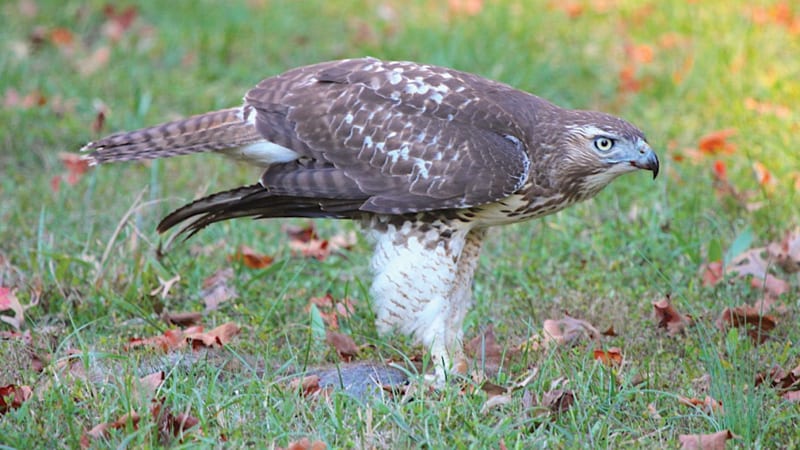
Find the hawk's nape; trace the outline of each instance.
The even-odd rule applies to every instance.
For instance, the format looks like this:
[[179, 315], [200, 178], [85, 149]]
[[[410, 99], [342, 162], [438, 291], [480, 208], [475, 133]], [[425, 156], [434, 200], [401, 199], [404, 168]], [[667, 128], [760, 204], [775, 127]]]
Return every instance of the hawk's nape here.
[[177, 226], [190, 236], [213, 222], [241, 217], [269, 218], [288, 217], [355, 219], [377, 240], [371, 266], [375, 275], [371, 288], [380, 332], [396, 330], [412, 335], [429, 349], [439, 382], [451, 371], [462, 372], [467, 368], [461, 344], [463, 319], [471, 303], [471, 284], [486, 227], [541, 217], [593, 196], [619, 175], [641, 169], [658, 173], [659, 161], [640, 130], [628, 122], [605, 113], [564, 109], [535, 96], [475, 75], [437, 66], [365, 58], [327, 62], [294, 69], [264, 80], [247, 93], [242, 107], [216, 111], [136, 131], [112, 135], [86, 145], [91, 163], [148, 159], [214, 151], [264, 168], [259, 183], [214, 194], [182, 207], [164, 218], [157, 228], [160, 233]]

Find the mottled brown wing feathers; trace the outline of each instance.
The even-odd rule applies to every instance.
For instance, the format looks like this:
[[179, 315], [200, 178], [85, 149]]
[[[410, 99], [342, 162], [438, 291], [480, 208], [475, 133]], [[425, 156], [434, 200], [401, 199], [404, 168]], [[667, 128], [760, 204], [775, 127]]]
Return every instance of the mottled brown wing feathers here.
[[243, 121], [239, 114], [242, 108], [232, 108], [198, 115], [139, 130], [114, 134], [86, 145], [82, 150], [91, 152], [86, 156], [91, 162], [97, 163], [160, 158], [207, 151], [211, 151], [237, 147], [258, 141], [263, 139], [252, 126]]
[[340, 197], [364, 199], [362, 211], [397, 214], [472, 206], [500, 200], [519, 189], [525, 181], [529, 161], [516, 124], [517, 117], [507, 111], [487, 94], [500, 92], [504, 95], [527, 95], [506, 86], [456, 71], [407, 63], [387, 63], [370, 58], [329, 63], [297, 69], [263, 81], [246, 95], [246, 102], [257, 110], [256, 127], [266, 140], [288, 147], [308, 158], [325, 164], [321, 167], [305, 168], [292, 176], [293, 166], [267, 170], [261, 180], [265, 186], [290, 195], [327, 195], [333, 186]]

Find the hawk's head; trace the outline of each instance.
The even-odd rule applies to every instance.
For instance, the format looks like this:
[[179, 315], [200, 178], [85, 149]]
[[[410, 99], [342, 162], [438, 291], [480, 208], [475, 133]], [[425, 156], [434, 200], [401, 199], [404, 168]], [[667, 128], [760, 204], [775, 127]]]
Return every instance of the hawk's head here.
[[568, 176], [568, 182], [579, 198], [587, 198], [594, 195], [621, 174], [641, 169], [652, 171], [654, 179], [659, 171], [659, 161], [656, 154], [649, 145], [642, 131], [628, 122], [605, 113], [575, 110], [570, 112], [566, 125], [563, 145], [564, 155], [562, 169]]

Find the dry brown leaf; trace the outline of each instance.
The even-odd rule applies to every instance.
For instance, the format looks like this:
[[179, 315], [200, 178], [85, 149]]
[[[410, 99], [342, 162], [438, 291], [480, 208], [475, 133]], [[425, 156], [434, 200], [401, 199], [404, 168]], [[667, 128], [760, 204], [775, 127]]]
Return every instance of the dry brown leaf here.
[[143, 398], [152, 398], [157, 390], [163, 382], [165, 378], [165, 371], [158, 371], [149, 375], [139, 378], [135, 391]]
[[196, 312], [186, 312], [170, 313], [165, 311], [160, 318], [170, 325], [183, 326], [188, 326], [199, 325], [202, 320], [202, 313]]
[[[186, 344], [183, 331], [178, 329], [171, 329], [166, 331], [161, 335], [144, 338], [131, 338], [127, 344], [123, 347], [125, 351], [141, 347], [143, 347], [159, 349], [165, 352], [178, 349], [182, 347]], [[202, 330], [202, 326], [201, 326], [191, 328]]]
[[701, 266], [702, 285], [706, 287], [715, 285], [724, 278], [724, 270], [723, 265], [721, 261], [714, 261]]
[[695, 398], [691, 398], [680, 396], [678, 396], [679, 403], [691, 407], [697, 408], [708, 414], [721, 414], [724, 412], [722, 403], [709, 396], [707, 396], [702, 400]]
[[19, 408], [25, 402], [31, 398], [33, 391], [29, 386], [12, 384], [0, 387], [0, 417], [1, 417], [10, 410]]
[[310, 375], [300, 378], [296, 378], [291, 381], [289, 385], [289, 388], [296, 391], [300, 389], [302, 396], [309, 396], [317, 394], [322, 391], [320, 384], [320, 377], [317, 375]]
[[679, 435], [679, 440], [682, 450], [725, 450], [727, 440], [732, 439], [736, 436], [728, 430], [724, 430], [719, 432], [711, 434]]
[[507, 394], [500, 394], [498, 395], [491, 395], [486, 401], [483, 405], [481, 409], [481, 413], [485, 413], [490, 409], [498, 407], [509, 404], [512, 400], [511, 395]]
[[345, 362], [351, 362], [359, 352], [359, 348], [351, 337], [345, 334], [329, 330], [326, 330], [326, 342], [334, 348], [341, 359]]
[[749, 336], [757, 343], [762, 343], [769, 337], [768, 332], [775, 328], [777, 320], [774, 316], [765, 314], [760, 310], [748, 305], [731, 308], [725, 308], [716, 323], [717, 327], [722, 330], [732, 327], [736, 327], [745, 328]]
[[[316, 440], [312, 442], [307, 438], [303, 438], [299, 440], [289, 443], [285, 450], [327, 450], [327, 444], [321, 441]], [[280, 447], [276, 447], [276, 450], [284, 450], [284, 449]]]
[[164, 280], [160, 277], [158, 277], [159, 282], [159, 286], [151, 291], [150, 294], [152, 296], [160, 295], [162, 299], [166, 299], [173, 285], [180, 281], [181, 279], [180, 275], [176, 275], [168, 280]]
[[787, 401], [795, 403], [800, 403], [800, 390], [796, 391], [792, 391], [786, 392], [785, 393], [781, 395], [781, 398]]
[[580, 339], [587, 338], [596, 342], [599, 341], [600, 332], [588, 322], [565, 315], [564, 319], [556, 320], [545, 320], [543, 327], [543, 335], [546, 345], [554, 344], [571, 346], [577, 344]]
[[550, 409], [550, 411], [557, 414], [562, 413], [569, 409], [574, 403], [575, 398], [574, 393], [570, 390], [560, 389], [557, 389], [550, 391], [543, 393], [541, 404]]
[[786, 273], [795, 273], [800, 272], [800, 227], [786, 232], [783, 238], [780, 242], [776, 242], [770, 243], [767, 247], [768, 254], [775, 260], [777, 265]]
[[113, 422], [103, 423], [97, 425], [83, 434], [80, 440], [81, 449], [82, 448], [86, 449], [91, 447], [91, 440], [108, 437], [110, 430], [125, 428], [129, 422], [134, 429], [138, 429], [138, 424], [140, 420], [140, 416], [134, 411], [131, 412], [122, 416]]
[[194, 333], [186, 333], [186, 340], [190, 343], [193, 350], [201, 348], [211, 348], [220, 347], [228, 343], [240, 332], [240, 328], [234, 322], [228, 322], [217, 327], [207, 332], [198, 331]]
[[310, 297], [309, 304], [305, 307], [305, 311], [309, 312], [312, 304], [316, 306], [323, 321], [330, 329], [335, 330], [339, 329], [338, 320], [339, 317], [350, 317], [355, 311], [355, 307], [354, 303], [349, 297], [338, 301], [329, 293], [321, 297]]
[[[173, 414], [167, 405], [165, 405], [163, 399], [154, 399], [150, 411], [152, 418], [156, 422], [159, 432], [160, 442], [165, 445], [169, 443], [172, 437], [178, 437], [185, 433], [199, 424], [199, 420], [191, 415], [185, 413]], [[202, 432], [199, 428], [197, 432]]]
[[228, 284], [233, 279], [234, 273], [233, 268], [225, 268], [217, 271], [211, 276], [204, 280], [200, 294], [205, 304], [205, 308], [206, 312], [217, 310], [220, 304], [227, 301], [239, 297], [234, 287]]
[[240, 245], [240, 246], [236, 253], [229, 257], [229, 261], [240, 261], [247, 267], [253, 269], [262, 269], [270, 266], [274, 262], [274, 258], [268, 255], [260, 254], [250, 247], [245, 245]]
[[599, 361], [605, 365], [611, 367], [618, 367], [622, 365], [624, 359], [620, 348], [616, 347], [612, 347], [607, 350], [599, 349], [595, 349], [593, 352], [593, 356], [596, 361]]
[[698, 142], [698, 149], [703, 153], [711, 155], [718, 154], [730, 154], [735, 152], [736, 146], [728, 141], [729, 139], [737, 133], [736, 129], [730, 128], [711, 132], [701, 137]]
[[609, 337], [614, 337], [618, 336], [618, 334], [615, 330], [613, 325], [610, 325], [605, 331], [601, 332], [601, 335]]
[[483, 332], [468, 342], [464, 349], [466, 355], [474, 360], [481, 367], [487, 372], [492, 373], [497, 371], [501, 366], [503, 355], [503, 348], [498, 343], [493, 328], [493, 324], [489, 324]]
[[83, 176], [89, 169], [89, 161], [79, 154], [73, 153], [61, 152], [58, 156], [67, 172], [65, 180], [69, 185], [74, 185], [78, 183]]
[[665, 328], [670, 336], [674, 336], [685, 331], [685, 328], [692, 323], [692, 317], [689, 315], [685, 315], [677, 312], [671, 303], [671, 299], [668, 294], [665, 298], [657, 302], [653, 302], [654, 314], [657, 322], [658, 328]]

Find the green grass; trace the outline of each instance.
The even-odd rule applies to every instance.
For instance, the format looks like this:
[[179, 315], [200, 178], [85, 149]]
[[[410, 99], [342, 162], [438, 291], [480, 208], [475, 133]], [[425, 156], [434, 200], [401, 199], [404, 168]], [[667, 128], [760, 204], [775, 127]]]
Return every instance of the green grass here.
[[[222, 435], [230, 447], [285, 445], [304, 436], [325, 441], [332, 448], [498, 448], [502, 440], [508, 448], [676, 448], [679, 435], [729, 430], [740, 436], [731, 446], [742, 448], [788, 448], [800, 445], [797, 405], [783, 401], [773, 390], [753, 387], [754, 374], [776, 364], [790, 369], [799, 363], [798, 278], [787, 277], [793, 289], [781, 299], [788, 307], [770, 341], [755, 347], [746, 336], [717, 330], [713, 322], [723, 308], [755, 301], [758, 294], [741, 283], [704, 288], [698, 271], [713, 241], [725, 249], [749, 229], [757, 246], [767, 244], [800, 222], [800, 193], [792, 187], [792, 176], [799, 171], [800, 38], [778, 23], [757, 24], [751, 19], [753, 7], [771, 8], [774, 0], [747, 7], [728, 1], [642, 3], [623, 0], [600, 12], [587, 0], [582, 15], [572, 18], [546, 1], [488, 2], [478, 16], [457, 15], [424, 2], [356, 0], [334, 1], [141, 2], [134, 27], [116, 43], [103, 36], [103, 2], [38, 1], [36, 16], [22, 15], [16, 1], [1, 4], [0, 94], [40, 92], [48, 102], [43, 107], [0, 107], [0, 260], [0, 285], [16, 287], [23, 303], [40, 290], [40, 304], [28, 311], [26, 325], [53, 360], [42, 375], [11, 363], [21, 350], [3, 340], [0, 385], [12, 383], [34, 385], [39, 396], [0, 418], [0, 445], [21, 448], [76, 447], [83, 433], [98, 423], [113, 421], [137, 404], [131, 383], [152, 361], [151, 355], [119, 351], [129, 337], [160, 334], [166, 327], [154, 311], [163, 307], [173, 311], [202, 310], [201, 285], [242, 243], [279, 259], [269, 270], [256, 271], [234, 264], [239, 297], [204, 317], [207, 327], [235, 320], [244, 331], [217, 359], [245, 362], [230, 372], [215, 358], [187, 365], [164, 362], [169, 375], [157, 395], [176, 412], [188, 412], [199, 419], [202, 430], [170, 445], [219, 447]], [[158, 261], [155, 225], [164, 213], [199, 195], [254, 181], [256, 171], [211, 156], [179, 158], [149, 164], [121, 164], [92, 170], [76, 184], [51, 191], [50, 180], [63, 172], [58, 152], [72, 152], [97, 135], [91, 131], [95, 101], [109, 107], [104, 133], [150, 125], [175, 117], [238, 104], [243, 93], [262, 78], [305, 63], [361, 55], [422, 61], [479, 73], [536, 93], [563, 106], [604, 110], [625, 117], [644, 129], [663, 161], [663, 173], [654, 184], [644, 173], [622, 177], [595, 199], [548, 218], [492, 231], [475, 280], [476, 305], [464, 325], [468, 337], [492, 322], [502, 343], [510, 347], [539, 332], [543, 321], [568, 311], [602, 329], [612, 325], [620, 336], [604, 338], [602, 345], [621, 347], [628, 363], [615, 373], [592, 360], [591, 345], [532, 354], [503, 371], [497, 382], [506, 382], [536, 366], [539, 374], [528, 388], [538, 395], [563, 376], [577, 403], [558, 417], [542, 419], [527, 414], [518, 391], [509, 405], [482, 413], [485, 393], [463, 393], [455, 386], [404, 401], [373, 398], [360, 402], [338, 392], [327, 399], [305, 399], [286, 386], [289, 373], [336, 362], [336, 356], [313, 332], [311, 315], [304, 310], [309, 297], [326, 294], [356, 299], [358, 311], [341, 325], [358, 342], [376, 345], [361, 357], [378, 360], [420, 353], [402, 338], [380, 339], [374, 328], [367, 295], [369, 247], [363, 238], [351, 252], [321, 262], [291, 257], [280, 222], [239, 221], [215, 225]], [[764, 206], [752, 213], [713, 193], [711, 173], [712, 158], [677, 163], [674, 158], [711, 131], [735, 127], [736, 154], [721, 156], [737, 188], [754, 191]], [[671, 292], [675, 306], [698, 319], [686, 336], [670, 338], [653, 324], [651, 303]], [[646, 83], [639, 92], [619, 94], [619, 72], [630, 60], [625, 45], [652, 45], [655, 60], [638, 65], [636, 75]], [[159, 447], [157, 425], [147, 418], [94, 446]], [[709, 395], [723, 402], [724, 413], [707, 414], [679, 405], [675, 396], [704, 396], [692, 380], [710, 373]], [[74, 349], [101, 381], [56, 376], [55, 362]], [[31, 35], [61, 26], [72, 31], [76, 48], [69, 54], [48, 41], [34, 44]], [[773, 193], [760, 188], [750, 171], [754, 161], [763, 162], [778, 180]], [[104, 45], [112, 49], [109, 62], [88, 75], [79, 70], [89, 54]], [[748, 98], [792, 108], [787, 117], [758, 113], [745, 107]], [[163, 304], [148, 293], [176, 273], [182, 277]], [[350, 223], [319, 222], [322, 235], [353, 229]], [[192, 257], [188, 248], [222, 242], [209, 256]], [[672, 47], [659, 44], [671, 35], [679, 38]], [[647, 414], [652, 403], [661, 417]], [[114, 232], [131, 208], [131, 217]]]

